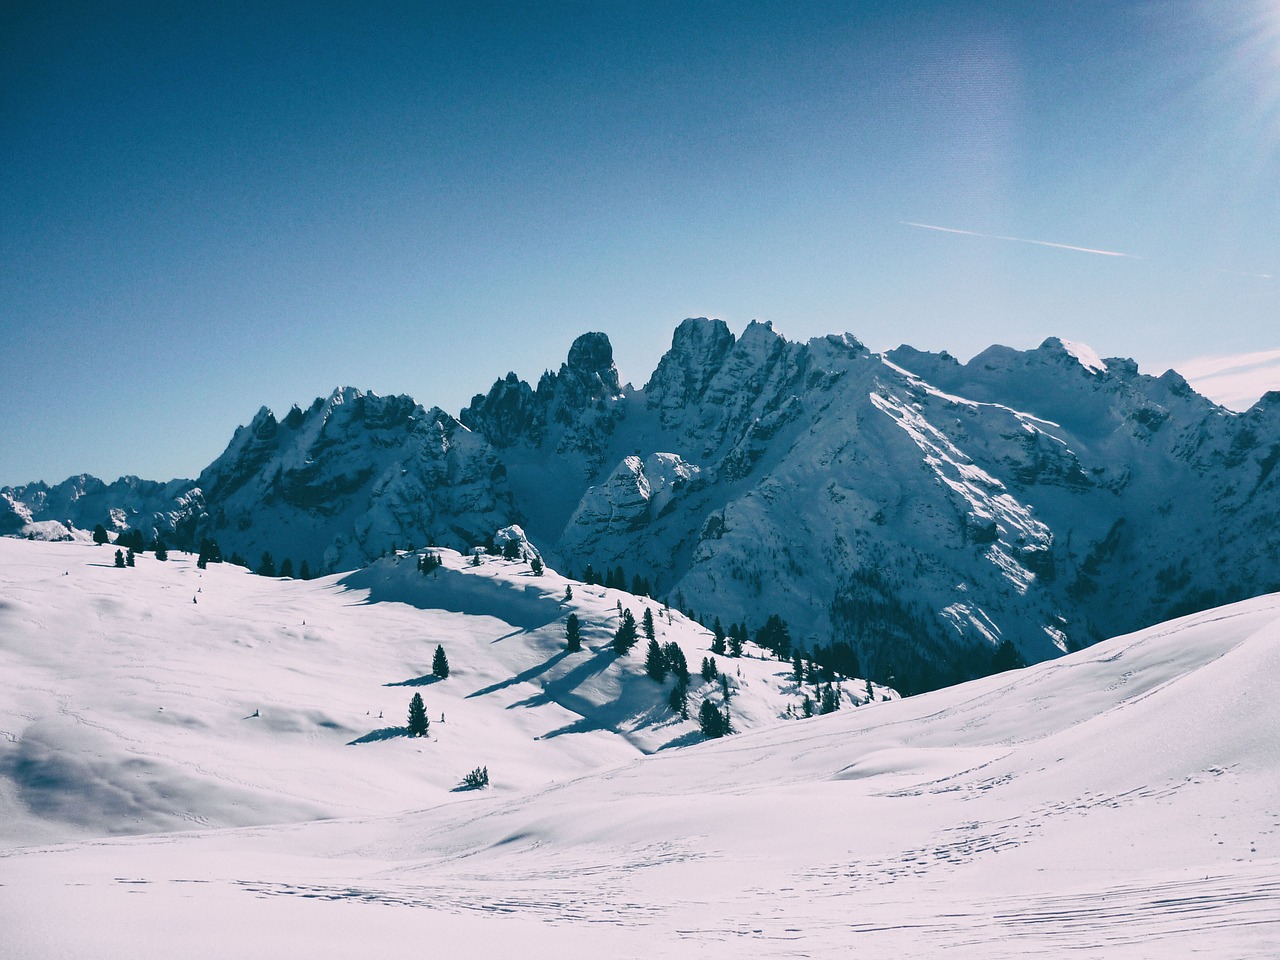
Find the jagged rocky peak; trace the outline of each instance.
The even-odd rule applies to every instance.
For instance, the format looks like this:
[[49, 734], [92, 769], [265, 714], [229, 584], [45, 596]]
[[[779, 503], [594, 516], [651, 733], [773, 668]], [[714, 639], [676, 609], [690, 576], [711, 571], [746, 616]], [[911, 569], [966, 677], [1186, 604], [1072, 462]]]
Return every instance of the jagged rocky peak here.
[[611, 344], [607, 335], [601, 332], [588, 332], [576, 338], [569, 351], [567, 361], [560, 369], [560, 383], [574, 395], [593, 400], [620, 395], [621, 390]]
[[460, 420], [467, 427], [481, 434], [497, 448], [508, 448], [524, 440], [537, 447], [542, 443], [549, 424], [556, 420], [563, 425], [572, 422], [577, 414], [599, 401], [617, 398], [622, 392], [609, 338], [605, 333], [588, 332], [575, 339], [558, 373], [544, 372], [535, 390], [513, 372], [496, 381], [486, 394], [475, 394], [470, 405], [460, 413]]
[[678, 410], [686, 404], [701, 399], [712, 379], [722, 366], [724, 359], [737, 340], [724, 322], [718, 319], [691, 318], [683, 321], [673, 335], [671, 348], [661, 359], [645, 390], [648, 405], [666, 410]]

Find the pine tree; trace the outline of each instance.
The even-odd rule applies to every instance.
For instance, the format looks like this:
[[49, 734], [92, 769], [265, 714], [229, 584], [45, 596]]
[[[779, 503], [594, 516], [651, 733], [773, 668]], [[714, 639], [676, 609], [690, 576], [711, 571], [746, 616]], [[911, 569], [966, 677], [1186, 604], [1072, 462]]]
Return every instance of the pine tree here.
[[619, 655], [627, 655], [638, 641], [637, 627], [632, 612], [628, 609], [623, 611], [621, 623], [612, 641], [615, 652]]
[[425, 706], [420, 693], [414, 693], [409, 705], [408, 716], [408, 736], [413, 737], [427, 737], [429, 730], [429, 721], [426, 714]]
[[570, 602], [573, 598], [573, 593], [571, 585], [566, 585], [565, 592], [562, 602]]
[[280, 569], [279, 574], [281, 577], [293, 579], [294, 575], [293, 566], [291, 558], [286, 558], [282, 563]]
[[655, 629], [652, 611], [646, 606], [642, 619], [642, 624], [645, 635], [651, 641], [655, 639]]
[[684, 719], [688, 719], [688, 687], [687, 683], [680, 682], [678, 678], [668, 698], [668, 704], [672, 711]]
[[567, 618], [566, 623], [566, 648], [567, 652], [579, 652], [582, 648], [581, 644], [580, 627], [579, 619], [576, 614], [570, 613]]
[[276, 577], [276, 569], [275, 562], [270, 552], [264, 552], [257, 571], [258, 575], [266, 577]]
[[132, 546], [130, 546], [126, 555], [125, 561], [127, 567], [134, 567], [136, 564], [136, 554]]
[[157, 537], [153, 545], [156, 560], [161, 561], [167, 561], [168, 558], [167, 547], [161, 538]]
[[584, 571], [582, 579], [585, 584], [594, 585], [598, 584], [598, 580], [592, 564], [588, 563]]
[[300, 579], [306, 581], [311, 579], [311, 573], [307, 559], [303, 559], [300, 564], [299, 575]]
[[699, 710], [699, 726], [704, 736], [710, 739], [724, 736], [725, 732], [722, 714], [712, 701], [704, 699]]
[[804, 667], [800, 651], [797, 649], [794, 654], [792, 664], [792, 676], [796, 683], [803, 682], [804, 676]]
[[722, 627], [720, 619], [717, 617], [714, 622], [713, 630], [714, 632], [714, 638], [711, 645], [711, 652], [716, 655], [725, 655], [726, 651], [725, 638], [725, 633]]
[[689, 678], [688, 664], [682, 649], [677, 642], [672, 641], [662, 646], [662, 652], [670, 672], [681, 682], [687, 685]]
[[727, 639], [727, 652], [729, 656], [736, 658], [741, 657], [747, 633], [747, 629], [744, 621], [743, 625], [733, 624], [730, 627]]
[[116, 568], [125, 568], [126, 564], [124, 553], [119, 549], [116, 550], [114, 560], [114, 564]]
[[706, 682], [714, 681], [718, 672], [718, 668], [714, 657], [703, 657], [701, 665], [701, 676]]
[[542, 576], [544, 571], [544, 566], [542, 560], [536, 555], [532, 557], [530, 563], [531, 573], [535, 576]]
[[100, 523], [95, 525], [92, 534], [92, 538], [95, 544], [100, 546], [109, 542], [109, 536], [103, 524]]
[[839, 700], [838, 696], [833, 687], [832, 683], [828, 682], [823, 687], [821, 693], [821, 703], [819, 712], [824, 715], [832, 713], [838, 710]]
[[521, 555], [521, 545], [519, 541], [513, 538], [506, 541], [502, 550], [502, 555], [504, 559], [512, 560], [519, 559]]
[[802, 717], [807, 718], [814, 716], [814, 704], [812, 699], [807, 693], [802, 700]]
[[652, 679], [659, 683], [664, 683], [667, 672], [667, 662], [661, 648], [655, 639], [650, 639], [648, 646], [645, 664], [646, 673]]
[[469, 565], [473, 567], [477, 567], [481, 565], [480, 556], [478, 552], [473, 552], [469, 561]]
[[450, 669], [446, 654], [443, 649], [442, 645], [438, 645], [434, 654], [432, 668], [433, 675], [441, 679], [446, 679], [450, 673]]

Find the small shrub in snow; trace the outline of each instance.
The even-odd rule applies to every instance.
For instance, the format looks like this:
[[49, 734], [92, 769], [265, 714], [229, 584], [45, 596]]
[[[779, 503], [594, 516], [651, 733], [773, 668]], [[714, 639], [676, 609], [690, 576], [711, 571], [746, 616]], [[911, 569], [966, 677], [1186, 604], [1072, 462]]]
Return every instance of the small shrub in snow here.
[[481, 789], [486, 788], [489, 784], [489, 777], [487, 766], [475, 768], [464, 776], [462, 782], [462, 786], [467, 789]]

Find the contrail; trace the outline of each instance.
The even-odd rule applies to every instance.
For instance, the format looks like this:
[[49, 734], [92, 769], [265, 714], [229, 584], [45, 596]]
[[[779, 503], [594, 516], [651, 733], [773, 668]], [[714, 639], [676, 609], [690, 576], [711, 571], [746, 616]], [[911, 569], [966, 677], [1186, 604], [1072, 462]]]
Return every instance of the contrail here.
[[1147, 258], [1122, 252], [1103, 250], [1047, 241], [981, 233], [973, 231], [907, 221], [899, 221], [900, 224], [924, 229], [984, 238], [1038, 245], [1105, 256], [1126, 258], [1143, 260]]

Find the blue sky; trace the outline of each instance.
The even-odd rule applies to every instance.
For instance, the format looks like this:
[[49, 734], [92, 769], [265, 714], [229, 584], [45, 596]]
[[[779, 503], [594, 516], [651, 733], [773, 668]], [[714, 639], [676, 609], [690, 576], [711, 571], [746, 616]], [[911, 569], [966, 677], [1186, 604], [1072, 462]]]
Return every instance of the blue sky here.
[[454, 411], [510, 369], [529, 379], [559, 365], [578, 332], [607, 331], [624, 378], [643, 384], [684, 316], [721, 316], [736, 330], [759, 317], [793, 340], [848, 330], [877, 350], [905, 343], [967, 357], [994, 342], [1029, 348], [1051, 334], [1089, 343], [1103, 356], [1133, 356], [1148, 373], [1211, 356], [1273, 352], [1280, 294], [1280, 6], [1273, 2], [1033, 3], [629, 3], [101, 4], [56, 2], [0, 5], [0, 484], [130, 472], [155, 479], [196, 475], [263, 403], [281, 413], [345, 383]]

